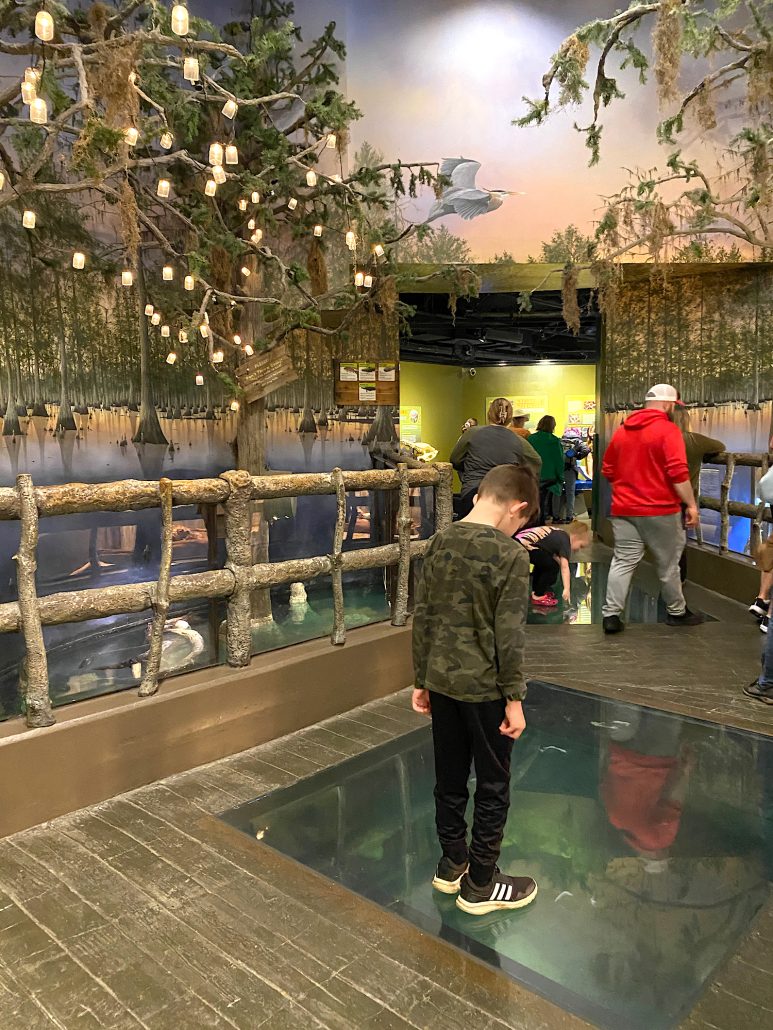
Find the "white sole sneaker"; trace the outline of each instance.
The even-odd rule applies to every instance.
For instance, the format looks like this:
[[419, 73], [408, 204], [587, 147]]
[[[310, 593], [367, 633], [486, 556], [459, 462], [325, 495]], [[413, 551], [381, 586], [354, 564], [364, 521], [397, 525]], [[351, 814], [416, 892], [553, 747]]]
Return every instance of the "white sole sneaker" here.
[[483, 915], [498, 911], [508, 911], [520, 909], [526, 907], [536, 899], [538, 892], [538, 888], [535, 884], [535, 890], [528, 896], [517, 901], [506, 902], [502, 901], [468, 902], [461, 895], [456, 898], [456, 907], [470, 915]]
[[768, 616], [770, 613], [768, 609], [764, 609], [755, 602], [748, 609], [749, 613], [754, 615], [760, 619]]
[[441, 879], [436, 876], [433, 878], [432, 885], [434, 889], [445, 894], [450, 895], [458, 894], [461, 886], [461, 881], [464, 875], [464, 871], [455, 881], [449, 881]]

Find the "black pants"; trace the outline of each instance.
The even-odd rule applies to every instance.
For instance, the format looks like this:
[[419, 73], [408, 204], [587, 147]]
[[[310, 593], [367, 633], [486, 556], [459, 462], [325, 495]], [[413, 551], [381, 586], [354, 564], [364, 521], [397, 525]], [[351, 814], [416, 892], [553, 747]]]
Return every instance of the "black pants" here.
[[472, 490], [461, 494], [457, 510], [458, 515], [458, 519], [463, 519], [471, 512], [474, 506], [473, 502], [477, 492], [477, 487]]
[[[437, 833], [443, 854], [455, 863], [469, 862], [470, 877], [476, 885], [483, 886], [491, 881], [499, 857], [509, 806], [510, 765], [513, 740], [501, 734], [498, 729], [505, 715], [505, 700], [498, 700], [475, 703], [459, 701], [431, 691], [431, 707], [436, 780], [435, 792]], [[472, 762], [474, 762], [477, 784], [475, 794], [471, 843], [468, 849], [465, 812], [469, 797], [468, 784]]]
[[532, 586], [533, 593], [538, 596], [543, 596], [555, 586], [559, 570], [554, 557], [546, 552], [536, 548], [529, 553], [529, 558], [534, 567]]

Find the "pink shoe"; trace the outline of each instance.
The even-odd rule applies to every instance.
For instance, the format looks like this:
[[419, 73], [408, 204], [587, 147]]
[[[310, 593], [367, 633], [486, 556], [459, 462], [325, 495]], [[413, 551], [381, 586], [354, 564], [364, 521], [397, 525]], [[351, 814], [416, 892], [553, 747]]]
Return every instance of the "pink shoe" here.
[[536, 595], [532, 592], [531, 599], [533, 604], [540, 607], [557, 607], [558, 602], [554, 595], [550, 593], [540, 596]]

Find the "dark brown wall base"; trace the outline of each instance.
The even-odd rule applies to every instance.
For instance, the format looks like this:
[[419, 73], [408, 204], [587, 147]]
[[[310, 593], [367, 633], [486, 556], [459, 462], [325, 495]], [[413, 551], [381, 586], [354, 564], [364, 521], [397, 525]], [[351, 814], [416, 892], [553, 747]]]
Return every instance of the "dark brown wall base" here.
[[58, 725], [42, 730], [21, 730], [21, 721], [6, 723], [0, 730], [0, 781], [3, 785], [0, 825], [1, 837], [169, 776], [264, 743], [410, 685], [413, 677], [410, 647], [410, 629], [379, 625], [350, 632], [346, 646], [333, 648], [327, 640], [311, 642], [255, 658], [248, 669], [217, 668], [197, 672], [164, 682], [157, 697], [142, 700], [130, 693], [84, 701], [57, 712]]

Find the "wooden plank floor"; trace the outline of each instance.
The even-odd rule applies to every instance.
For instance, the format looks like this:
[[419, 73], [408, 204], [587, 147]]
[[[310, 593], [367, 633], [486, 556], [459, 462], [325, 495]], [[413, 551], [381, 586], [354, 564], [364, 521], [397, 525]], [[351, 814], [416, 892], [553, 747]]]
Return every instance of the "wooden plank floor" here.
[[[437, 1028], [441, 1030], [572, 1030], [586, 1024], [512, 983], [509, 979], [227, 827], [215, 814], [400, 735], [424, 723], [409, 709], [409, 693], [405, 691], [301, 732], [0, 841], [0, 1030], [107, 1028], [328, 1028]], [[536, 627], [529, 630], [529, 673], [568, 686], [773, 733], [773, 710], [744, 700], [739, 690], [756, 668], [759, 633], [736, 606], [724, 609], [724, 620], [688, 632], [656, 626], [633, 626], [619, 639], [604, 641], [596, 627]], [[710, 1030], [773, 1025], [773, 909], [768, 906], [739, 952], [721, 970], [685, 1026]], [[702, 607], [725, 604], [703, 596]]]

